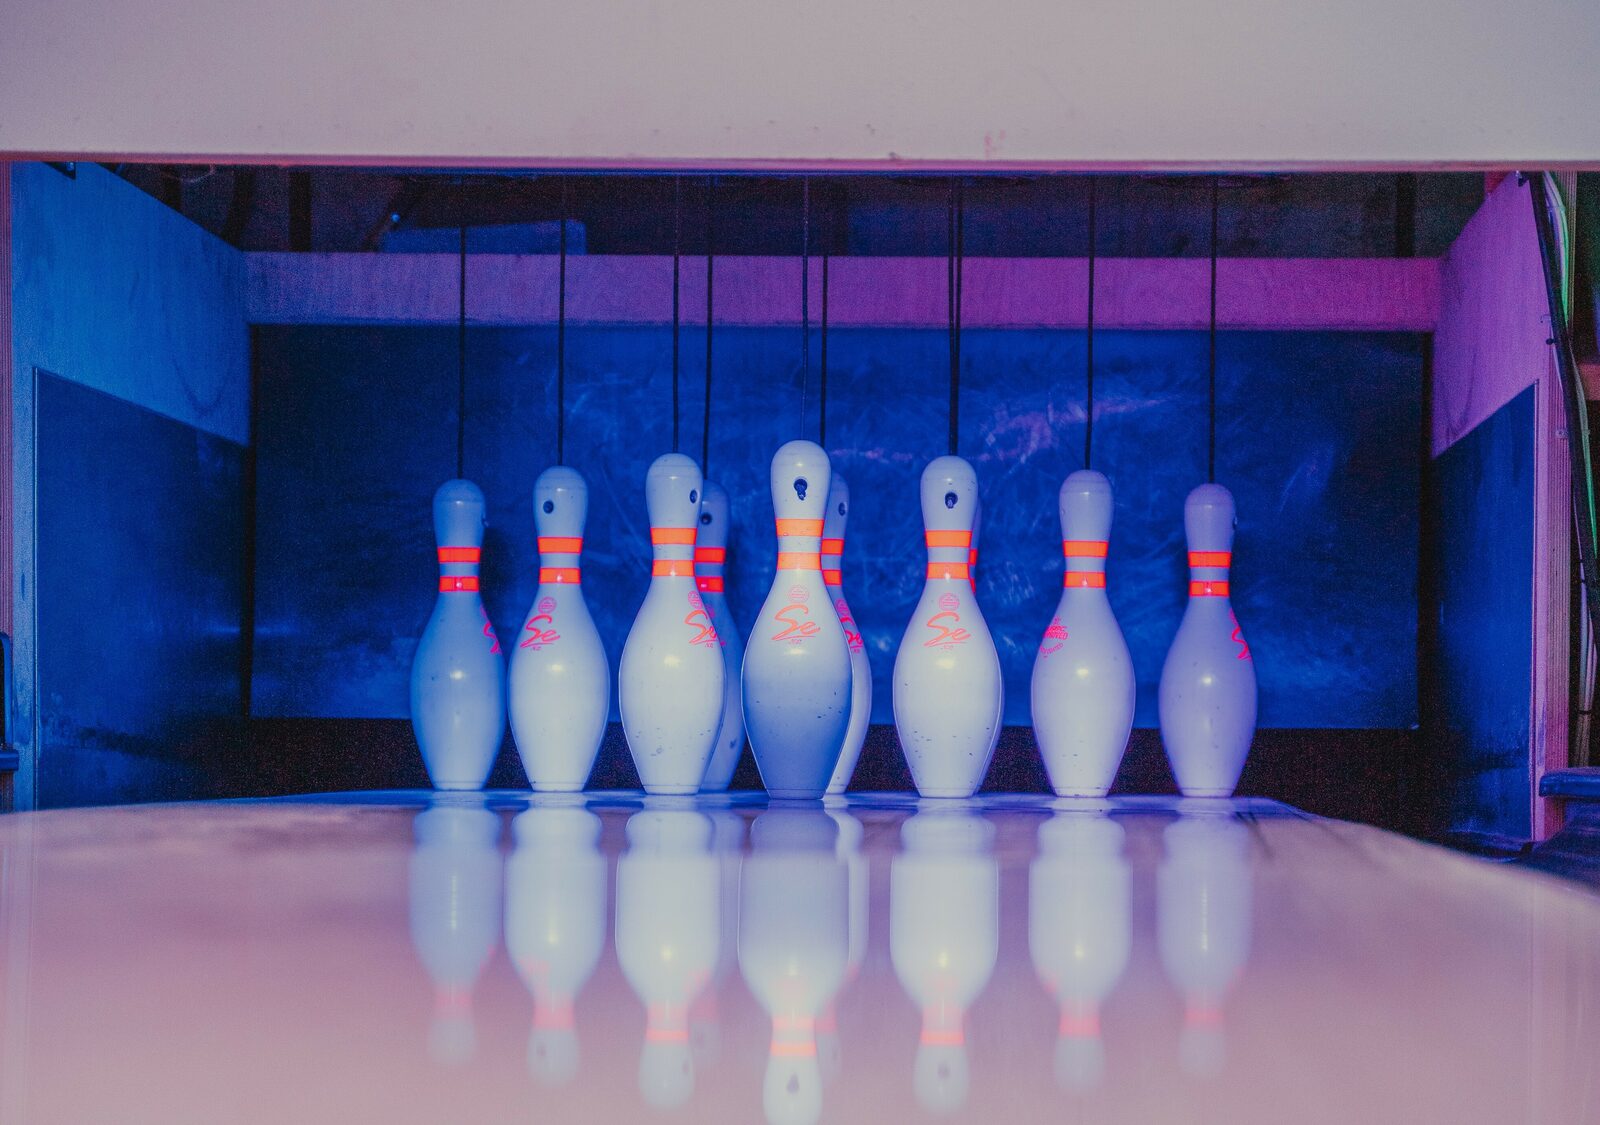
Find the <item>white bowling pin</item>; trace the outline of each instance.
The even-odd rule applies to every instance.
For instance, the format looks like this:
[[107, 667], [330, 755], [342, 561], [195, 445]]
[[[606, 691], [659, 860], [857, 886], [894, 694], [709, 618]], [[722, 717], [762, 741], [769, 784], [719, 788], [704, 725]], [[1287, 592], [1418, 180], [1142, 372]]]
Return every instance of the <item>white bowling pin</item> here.
[[707, 480], [704, 484], [694, 558], [697, 587], [716, 630], [724, 661], [723, 709], [715, 746], [701, 786], [701, 792], [722, 792], [728, 789], [742, 754], [745, 741], [742, 704], [742, 668], [744, 644], [726, 601], [724, 571], [730, 523], [730, 508], [727, 492], [718, 484]]
[[922, 1025], [913, 1078], [914, 1092], [923, 1106], [933, 1112], [956, 1112], [965, 1104], [969, 1083], [964, 1015], [985, 988], [997, 962], [999, 932], [999, 867], [992, 855], [993, 827], [980, 817], [958, 809], [918, 812], [902, 825], [903, 852], [892, 861], [890, 876], [890, 958], [901, 985], [922, 1010]]
[[1106, 557], [1113, 507], [1110, 483], [1098, 472], [1083, 470], [1068, 475], [1059, 492], [1059, 508], [1065, 560], [1064, 588], [1055, 614], [1038, 648], [1032, 675], [1031, 694], [1034, 731], [1052, 788], [1060, 796], [1104, 797], [1113, 782], [1128, 741], [1136, 704], [1136, 682], [1131, 656], [1106, 595]]
[[1105, 1051], [1100, 1028], [1101, 1007], [1123, 975], [1129, 961], [1132, 939], [1132, 882], [1130, 864], [1124, 856], [1124, 830], [1101, 811], [1058, 812], [1038, 830], [1039, 854], [1031, 866], [1029, 878], [1029, 945], [1033, 964], [1042, 983], [1056, 1000], [1060, 1008], [1055, 1064], [1057, 1083], [1067, 1091], [1083, 1091], [1097, 1087], [1105, 1069]]
[[587, 781], [607, 725], [610, 701], [610, 675], [607, 657], [582, 593], [579, 563], [588, 505], [587, 483], [575, 469], [557, 465], [544, 471], [535, 482], [534, 497], [540, 569], [534, 600], [511, 655], [509, 675], [509, 706], [511, 727], [528, 780], [536, 792], [568, 792], [580, 790]]
[[414, 819], [415, 846], [410, 860], [409, 883], [410, 932], [414, 948], [434, 984], [435, 1004], [429, 1039], [431, 1054], [440, 1062], [456, 1066], [469, 1061], [475, 1053], [476, 1037], [472, 1011], [472, 989], [496, 948], [500, 927], [502, 882], [498, 816], [469, 797], [453, 796], [440, 799]]
[[724, 664], [716, 629], [695, 585], [692, 558], [701, 503], [702, 475], [692, 458], [676, 453], [657, 457], [648, 470], [646, 486], [653, 552], [651, 585], [625, 642], [619, 669], [619, 708], [626, 738], [644, 789], [652, 794], [686, 794], [698, 792], [710, 760], [723, 708]]
[[530, 1074], [549, 1086], [565, 1085], [576, 1076], [580, 1057], [574, 1019], [575, 999], [596, 966], [604, 944], [607, 915], [607, 864], [598, 847], [601, 825], [597, 816], [576, 803], [569, 805], [536, 804], [516, 816], [512, 824], [515, 848], [506, 865], [506, 942], [508, 954], [534, 1001], [533, 1026], [526, 1053]]
[[832, 474], [826, 452], [813, 442], [798, 440], [785, 443], [773, 457], [770, 480], [779, 543], [774, 581], [747, 643], [743, 669], [744, 723], [764, 785], [772, 796], [782, 798], [817, 798], [824, 794], [839, 758], [851, 712], [852, 668], [845, 633], [821, 575], [820, 546]]
[[758, 817], [751, 828], [751, 853], [744, 863], [740, 895], [739, 962], [744, 980], [771, 1017], [772, 1033], [763, 1087], [765, 1118], [773, 1125], [816, 1122], [822, 1109], [822, 1077], [818, 1057], [815, 1023], [842, 983], [849, 953], [848, 871], [837, 852], [835, 822], [824, 811], [772, 808]]
[[705, 987], [718, 960], [719, 881], [717, 860], [711, 852], [712, 824], [704, 815], [685, 809], [646, 809], [631, 816], [626, 827], [628, 849], [617, 863], [615, 946], [622, 972], [646, 1009], [645, 1041], [639, 1065], [639, 1091], [650, 1105], [663, 1109], [682, 1105], [694, 1091], [695, 1071], [689, 1040], [688, 1013], [698, 993]]
[[1257, 685], [1251, 656], [1229, 598], [1229, 571], [1236, 518], [1233, 498], [1226, 488], [1210, 482], [1194, 489], [1186, 500], [1184, 514], [1190, 573], [1188, 605], [1163, 667], [1159, 690], [1159, 721], [1163, 741], [1179, 788], [1190, 797], [1227, 797], [1234, 792], [1251, 745], [1257, 714]]
[[831, 480], [821, 548], [823, 578], [844, 631], [850, 658], [851, 672], [851, 705], [842, 750], [826, 790], [828, 794], [842, 794], [847, 788], [858, 761], [870, 723], [872, 698], [872, 674], [860, 630], [847, 603], [842, 586], [842, 560], [850, 499], [848, 486], [843, 477], [835, 473]]
[[501, 745], [506, 719], [506, 671], [497, 636], [484, 608], [479, 589], [479, 568], [485, 524], [485, 500], [477, 485], [465, 480], [450, 480], [437, 489], [433, 502], [433, 520], [441, 574], [437, 600], [414, 656], [410, 678], [410, 710], [413, 728], [431, 781], [438, 790], [474, 790], [483, 788]]
[[989, 767], [1000, 728], [1003, 704], [1002, 670], [992, 636], [977, 605], [969, 579], [971, 532], [977, 508], [977, 481], [971, 465], [957, 456], [941, 456], [930, 463], [922, 475], [920, 492], [928, 556], [925, 587], [895, 658], [893, 685], [893, 710], [898, 735], [919, 793], [931, 797], [968, 797], [978, 790]]
[[1249, 829], [1228, 815], [1185, 815], [1163, 831], [1164, 856], [1157, 873], [1157, 921], [1160, 958], [1168, 978], [1184, 997], [1185, 1016], [1179, 1044], [1180, 1068], [1197, 1078], [1217, 1074], [1225, 1060], [1224, 1000], [1244, 970], [1251, 949], [1252, 897]]

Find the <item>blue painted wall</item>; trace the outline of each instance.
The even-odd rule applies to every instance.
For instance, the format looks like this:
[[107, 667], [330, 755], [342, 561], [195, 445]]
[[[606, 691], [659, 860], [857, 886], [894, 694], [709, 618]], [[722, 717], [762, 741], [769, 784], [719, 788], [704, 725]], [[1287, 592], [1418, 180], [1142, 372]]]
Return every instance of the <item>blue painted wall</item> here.
[[1429, 561], [1437, 604], [1437, 619], [1424, 650], [1424, 717], [1435, 767], [1432, 773], [1442, 795], [1443, 829], [1519, 841], [1531, 837], [1528, 743], [1532, 686], [1535, 387], [1529, 387], [1451, 446], [1431, 463], [1429, 506], [1434, 526]]
[[242, 741], [241, 614], [244, 582], [243, 447], [96, 390], [41, 373], [38, 388], [38, 603], [40, 644], [41, 747], [37, 781], [39, 807], [195, 797], [214, 793], [214, 778]]
[[[1235, 603], [1257, 661], [1264, 727], [1410, 727], [1417, 722], [1416, 640], [1422, 336], [1240, 332], [1219, 338], [1218, 476], [1238, 497]], [[254, 714], [266, 717], [404, 717], [410, 657], [435, 595], [429, 496], [456, 468], [456, 340], [453, 328], [270, 327], [256, 331], [259, 408]], [[986, 509], [978, 594], [1003, 649], [1009, 724], [1027, 724], [1031, 657], [1061, 589], [1056, 488], [1083, 461], [1083, 335], [1072, 331], [965, 332], [960, 451], [978, 466]], [[1185, 599], [1182, 499], [1206, 470], [1206, 339], [1203, 333], [1097, 333], [1095, 465], [1110, 476], [1119, 496], [1110, 557], [1110, 592], [1138, 666], [1141, 726], [1155, 723], [1155, 682]], [[916, 480], [926, 460], [945, 451], [948, 355], [944, 331], [859, 329], [830, 334], [827, 445], [855, 495], [844, 580], [873, 656], [877, 722], [888, 722], [892, 658], [919, 589], [923, 557]], [[614, 662], [647, 584], [648, 528], [641, 486], [648, 461], [671, 446], [671, 338], [665, 328], [569, 331], [567, 461], [586, 473], [593, 493], [585, 556], [585, 588]], [[530, 485], [555, 456], [554, 331], [487, 327], [470, 331], [466, 472], [485, 489], [491, 509], [484, 570], [488, 607], [503, 636], [518, 629], [536, 583]], [[775, 553], [766, 470], [772, 451], [789, 436], [816, 436], [819, 414], [816, 340], [811, 381], [803, 395], [797, 331], [755, 328], [718, 330], [709, 471], [734, 497], [729, 586], [737, 620], [747, 629], [764, 595]], [[680, 445], [699, 455], [703, 396], [703, 333], [683, 334]]]

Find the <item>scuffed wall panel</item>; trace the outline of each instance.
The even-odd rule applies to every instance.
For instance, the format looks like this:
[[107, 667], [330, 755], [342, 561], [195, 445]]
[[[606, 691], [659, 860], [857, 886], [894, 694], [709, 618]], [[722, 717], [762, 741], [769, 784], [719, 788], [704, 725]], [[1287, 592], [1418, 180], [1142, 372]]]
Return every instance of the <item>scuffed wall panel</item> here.
[[[1263, 726], [1404, 728], [1415, 724], [1421, 336], [1376, 334], [1228, 333], [1220, 338], [1218, 476], [1239, 498], [1235, 605], [1257, 658]], [[266, 717], [404, 717], [408, 663], [436, 592], [428, 498], [455, 469], [456, 334], [449, 328], [272, 327], [257, 330], [260, 395], [255, 714]], [[1082, 465], [1084, 340], [1081, 332], [984, 330], [965, 332], [960, 451], [978, 465], [985, 507], [978, 595], [1003, 650], [1009, 724], [1027, 724], [1030, 661], [1061, 589], [1056, 493], [1063, 475]], [[916, 479], [928, 459], [945, 451], [948, 401], [946, 339], [942, 330], [854, 329], [830, 333], [827, 444], [854, 491], [844, 579], [875, 665], [875, 721], [889, 722], [892, 658], [920, 587], [923, 552]], [[1141, 725], [1154, 724], [1155, 682], [1185, 599], [1182, 499], [1206, 474], [1206, 340], [1203, 333], [1098, 333], [1095, 457], [1118, 491], [1109, 585], [1138, 667]], [[642, 483], [648, 461], [671, 446], [671, 334], [665, 328], [585, 328], [569, 331], [567, 460], [586, 474], [592, 490], [584, 586], [614, 663], [647, 584], [649, 549]], [[484, 487], [491, 508], [484, 567], [486, 601], [503, 638], [518, 630], [536, 584], [531, 481], [555, 457], [554, 331], [487, 327], [470, 331], [466, 472]], [[748, 631], [766, 591], [775, 554], [767, 476], [771, 453], [789, 436], [816, 436], [821, 397], [818, 340], [804, 396], [797, 330], [749, 328], [717, 331], [709, 469], [734, 498], [728, 584], [737, 620]], [[685, 332], [680, 359], [680, 447], [700, 455], [704, 334]]]
[[1529, 738], [1533, 630], [1535, 387], [1524, 389], [1432, 461], [1430, 472], [1431, 519], [1436, 532], [1429, 560], [1437, 603], [1436, 635], [1424, 656], [1424, 718], [1436, 784], [1442, 787], [1444, 827], [1452, 831], [1521, 840], [1531, 836]]
[[40, 807], [209, 796], [240, 734], [243, 562], [241, 446], [64, 379], [40, 372], [37, 397], [39, 684], [41, 735], [38, 794]]

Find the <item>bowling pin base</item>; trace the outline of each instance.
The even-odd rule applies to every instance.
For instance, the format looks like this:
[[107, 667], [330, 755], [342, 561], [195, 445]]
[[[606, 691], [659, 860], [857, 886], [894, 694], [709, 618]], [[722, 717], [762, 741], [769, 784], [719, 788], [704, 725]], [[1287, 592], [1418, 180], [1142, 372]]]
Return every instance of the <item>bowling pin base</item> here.
[[532, 791], [538, 793], [551, 793], [555, 794], [580, 792], [584, 787], [583, 782], [577, 783], [542, 783], [531, 786]]
[[961, 787], [963, 788], [918, 788], [918, 795], [925, 798], [946, 799], [967, 799], [975, 795], [977, 789]]
[[809, 789], [767, 789], [768, 795], [772, 798], [783, 800], [792, 800], [813, 801], [820, 800], [825, 794], [825, 790]]
[[1057, 788], [1053, 791], [1057, 797], [1064, 798], [1091, 799], [1103, 799], [1107, 796], [1108, 790], [1103, 788], [1096, 787], [1078, 788]]
[[647, 794], [655, 796], [697, 795], [700, 791], [699, 785], [675, 785], [671, 786], [657, 785], [653, 786], [645, 785], [644, 789]]

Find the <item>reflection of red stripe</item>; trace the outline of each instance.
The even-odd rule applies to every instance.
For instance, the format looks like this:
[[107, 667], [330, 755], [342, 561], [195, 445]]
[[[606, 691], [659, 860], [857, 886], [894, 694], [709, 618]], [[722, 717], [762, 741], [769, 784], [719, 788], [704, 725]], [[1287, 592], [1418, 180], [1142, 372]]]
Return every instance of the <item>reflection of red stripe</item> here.
[[844, 538], [827, 538], [822, 540], [821, 547], [821, 553], [825, 555], [842, 555], [844, 548]]
[[943, 1030], [925, 1029], [921, 1035], [921, 1042], [926, 1045], [948, 1045], [959, 1046], [964, 1044], [964, 1031], [960, 1028], [952, 1030]]
[[578, 584], [580, 580], [580, 569], [575, 567], [565, 568], [546, 567], [540, 568], [538, 581], [542, 584], [546, 583], [567, 584]]
[[725, 562], [726, 548], [722, 547], [697, 547], [694, 552], [693, 559], [696, 563], [721, 564]]
[[1066, 571], [1063, 584], [1065, 588], [1105, 588], [1107, 578], [1103, 572], [1093, 571]]
[[1229, 593], [1229, 582], [1225, 580], [1204, 581], [1196, 580], [1189, 583], [1189, 596], [1194, 597], [1227, 597]]
[[439, 563], [469, 563], [476, 564], [480, 562], [481, 548], [477, 547], [460, 547], [444, 546], [438, 548], [437, 553]]
[[822, 534], [824, 521], [820, 519], [786, 518], [777, 518], [776, 522], [776, 533], [779, 537], [790, 536], [818, 536]]
[[822, 573], [825, 584], [832, 586], [838, 586], [842, 585], [842, 575], [840, 569], [824, 569]]
[[1086, 1038], [1098, 1036], [1100, 1032], [1100, 1021], [1097, 1013], [1075, 1014], [1063, 1009], [1058, 1026], [1058, 1036], [1068, 1038]]
[[647, 1028], [645, 1037], [648, 1042], [665, 1043], [688, 1042], [688, 1028]]
[[1062, 547], [1064, 558], [1106, 558], [1108, 553], [1108, 543], [1103, 541], [1062, 540]]
[[814, 1042], [780, 1042], [774, 1038], [770, 1047], [770, 1056], [775, 1057], [814, 1057], [817, 1053], [817, 1048]]
[[479, 577], [475, 575], [446, 575], [439, 578], [439, 590], [443, 592], [478, 592], [480, 588], [479, 583]]
[[540, 553], [567, 553], [576, 554], [581, 552], [583, 540], [581, 536], [571, 537], [550, 536], [537, 538], [537, 548]]
[[720, 593], [724, 592], [724, 579], [719, 576], [701, 576], [696, 578], [697, 586], [701, 592], [715, 592]]
[[1231, 551], [1189, 551], [1188, 556], [1188, 565], [1193, 568], [1197, 567], [1212, 568], [1226, 568], [1231, 566]]
[[778, 570], [803, 569], [818, 569], [820, 565], [820, 554], [812, 552], [779, 552], [776, 565]]
[[696, 532], [693, 527], [686, 528], [674, 527], [652, 527], [650, 532], [652, 545], [694, 545]]
[[970, 548], [971, 542], [971, 532], [956, 530], [926, 530], [925, 535], [925, 543], [927, 547], [951, 547]]
[[652, 565], [652, 577], [693, 576], [693, 565], [689, 560], [655, 560]]
[[926, 575], [929, 579], [952, 579], [969, 580], [970, 576], [968, 564], [962, 563], [937, 563], [929, 562]]

